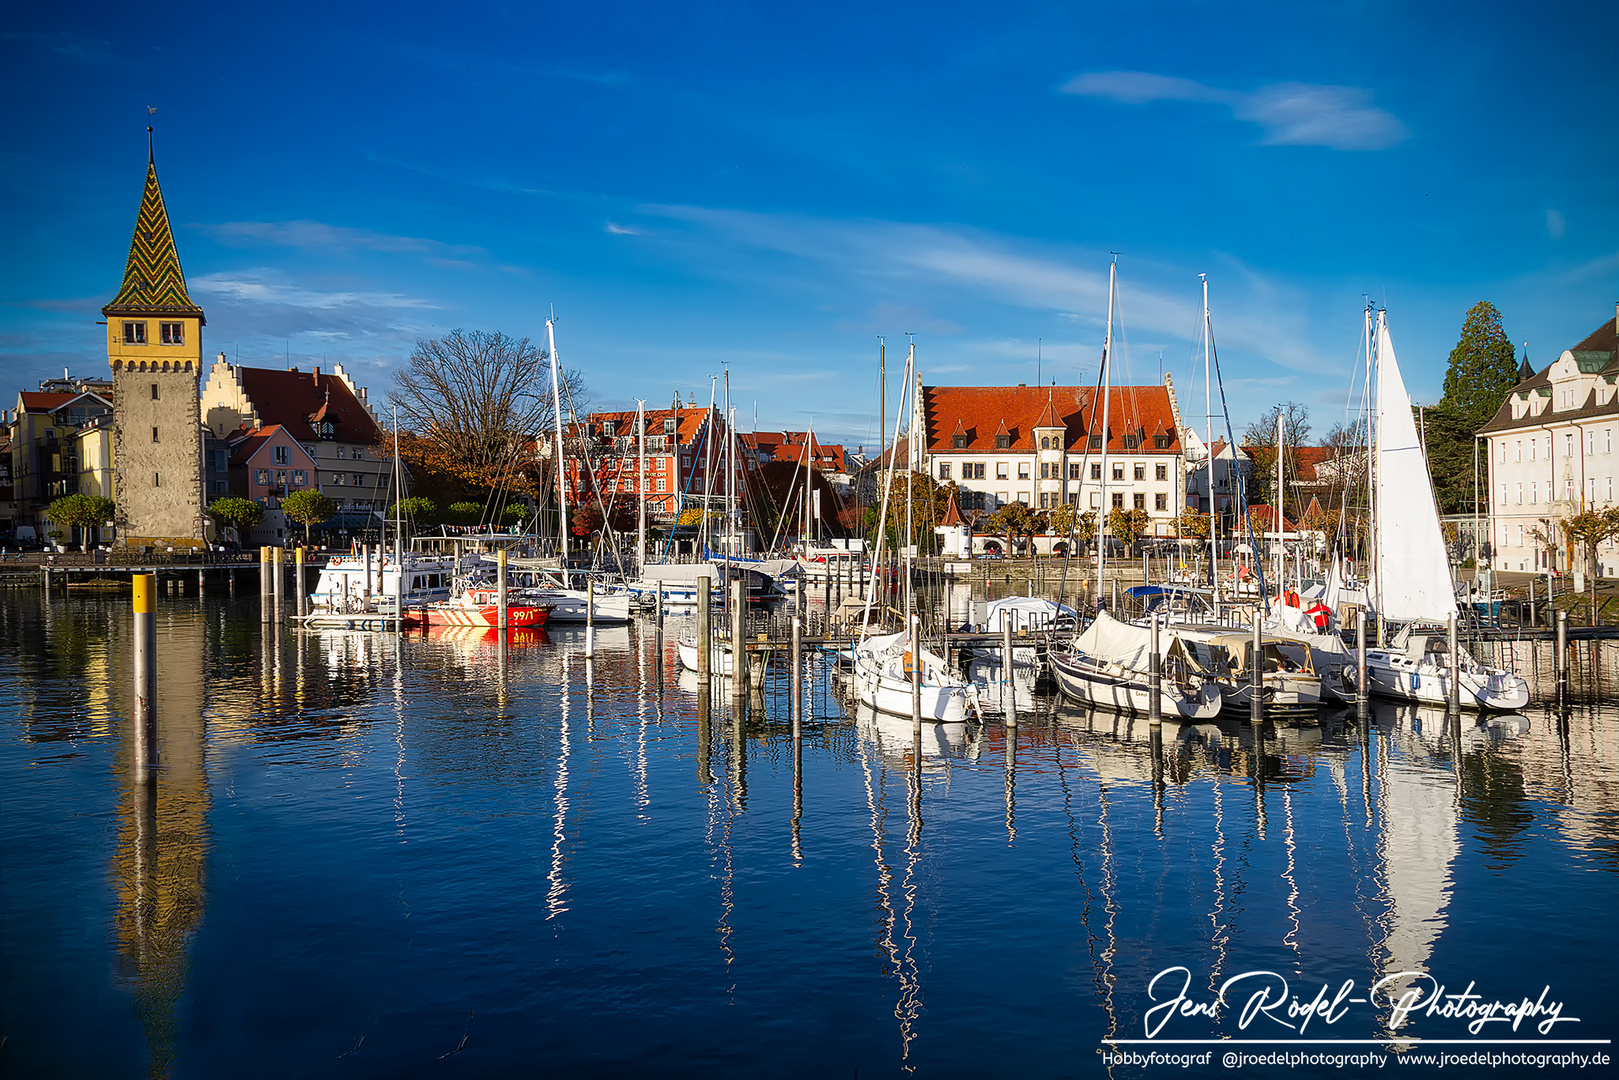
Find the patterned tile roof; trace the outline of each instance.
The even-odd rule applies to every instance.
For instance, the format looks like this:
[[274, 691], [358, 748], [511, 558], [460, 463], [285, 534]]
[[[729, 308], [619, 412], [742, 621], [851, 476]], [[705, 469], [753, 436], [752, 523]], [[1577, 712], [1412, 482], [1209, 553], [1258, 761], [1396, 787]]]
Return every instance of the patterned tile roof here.
[[203, 319], [203, 311], [189, 296], [155, 169], [155, 162], [149, 154], [148, 170], [121, 287], [116, 297], [101, 310], [104, 315], [176, 314]]
[[[1063, 427], [1066, 449], [1083, 452], [1088, 432], [1101, 424], [1100, 394], [1094, 387], [922, 387], [928, 453], [995, 452], [997, 434], [1009, 439], [1008, 451], [1033, 452], [1036, 446], [1032, 429], [1038, 426]], [[1164, 386], [1112, 386], [1108, 405], [1109, 453], [1181, 453], [1181, 444], [1174, 423], [1168, 388]], [[1167, 445], [1157, 446], [1153, 436], [1161, 433], [1168, 436]], [[966, 446], [955, 445], [958, 438], [965, 439]]]

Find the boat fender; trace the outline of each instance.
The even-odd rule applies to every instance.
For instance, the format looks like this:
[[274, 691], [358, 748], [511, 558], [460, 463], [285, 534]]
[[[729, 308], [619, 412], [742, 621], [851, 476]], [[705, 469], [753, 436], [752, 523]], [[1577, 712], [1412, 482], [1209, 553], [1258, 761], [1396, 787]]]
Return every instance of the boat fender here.
[[1357, 678], [1357, 670], [1355, 665], [1346, 664], [1342, 666], [1341, 676], [1345, 684], [1349, 686], [1354, 686]]
[[1420, 681], [1420, 675], [1418, 671], [1413, 670], [1410, 679], [1410, 687], [1412, 691], [1416, 691], [1419, 689]]

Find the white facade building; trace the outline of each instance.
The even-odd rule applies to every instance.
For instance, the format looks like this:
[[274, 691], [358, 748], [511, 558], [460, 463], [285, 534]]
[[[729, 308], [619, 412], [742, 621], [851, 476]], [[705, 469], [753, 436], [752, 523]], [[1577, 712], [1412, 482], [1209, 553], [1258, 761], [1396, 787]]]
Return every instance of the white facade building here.
[[1559, 523], [1573, 515], [1614, 505], [1619, 460], [1619, 308], [1614, 317], [1579, 344], [1564, 352], [1545, 370], [1535, 374], [1526, 364], [1506, 403], [1479, 434], [1487, 445], [1492, 566], [1509, 571], [1594, 571], [1600, 576], [1619, 576], [1619, 548], [1612, 543], [1601, 545], [1596, 568], [1585, 567], [1582, 553], [1567, 546]]

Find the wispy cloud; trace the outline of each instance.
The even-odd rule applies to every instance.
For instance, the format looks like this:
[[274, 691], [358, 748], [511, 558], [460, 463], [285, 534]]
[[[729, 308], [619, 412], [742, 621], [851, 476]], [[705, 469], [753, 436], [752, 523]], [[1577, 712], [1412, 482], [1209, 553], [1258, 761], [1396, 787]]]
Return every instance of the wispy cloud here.
[[[877, 295], [871, 313], [908, 312], [920, 297], [934, 310], [949, 310], [959, 338], [953, 354], [1005, 355], [998, 343], [985, 354], [965, 315], [986, 301], [1065, 318], [1081, 332], [1094, 334], [1094, 345], [1080, 346], [1078, 359], [1096, 351], [1106, 319], [1108, 289], [1107, 252], [1055, 245], [963, 227], [874, 220], [842, 220], [687, 206], [645, 206], [641, 211], [689, 224], [700, 243], [717, 244], [745, 261], [737, 273], [755, 275], [784, 264], [746, 262], [747, 250], [789, 255], [813, 268], [807, 280], [837, 282], [841, 291], [858, 286]], [[1297, 370], [1322, 371], [1332, 366], [1311, 352], [1302, 297], [1253, 270], [1222, 257], [1222, 289], [1227, 300], [1215, 315], [1222, 345]], [[1186, 344], [1198, 325], [1195, 272], [1204, 269], [1137, 260], [1130, 263], [1119, 304], [1129, 335]], [[691, 256], [712, 269], [722, 263], [706, 246]], [[864, 320], [839, 326], [865, 330]], [[1021, 347], [1031, 360], [1035, 349], [1026, 341]], [[889, 324], [888, 330], [919, 329]]]
[[612, 221], [607, 221], [603, 229], [611, 235], [632, 236], [636, 236], [641, 235], [641, 230]]
[[1548, 237], [1553, 240], [1561, 240], [1566, 232], [1566, 220], [1564, 215], [1558, 210], [1548, 207], [1545, 211], [1545, 223]]
[[1323, 146], [1341, 150], [1381, 150], [1407, 140], [1410, 130], [1396, 117], [1372, 104], [1372, 93], [1362, 88], [1289, 82], [1273, 83], [1252, 91], [1236, 91], [1211, 86], [1192, 80], [1143, 72], [1117, 71], [1081, 74], [1062, 86], [1062, 92], [1138, 105], [1158, 101], [1183, 101], [1227, 107], [1237, 119], [1259, 125], [1264, 131], [1263, 144]]
[[394, 235], [333, 225], [311, 220], [296, 220], [280, 222], [241, 221], [189, 226], [226, 246], [237, 247], [273, 246], [347, 253], [363, 251], [424, 256], [444, 265], [468, 266], [467, 257], [488, 255], [487, 251], [479, 246], [446, 243], [426, 238]]
[[264, 270], [238, 274], [218, 273], [193, 279], [189, 282], [190, 290], [235, 301], [321, 311], [350, 308], [393, 309], [430, 309], [438, 307], [429, 301], [396, 293], [349, 291], [321, 291], [300, 286], [287, 281], [274, 271]]

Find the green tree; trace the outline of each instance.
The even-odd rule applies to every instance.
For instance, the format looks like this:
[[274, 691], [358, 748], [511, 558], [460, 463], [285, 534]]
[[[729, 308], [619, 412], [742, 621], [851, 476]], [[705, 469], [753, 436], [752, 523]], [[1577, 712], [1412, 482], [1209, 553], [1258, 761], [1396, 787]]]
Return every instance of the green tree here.
[[304, 525], [306, 530], [306, 544], [310, 542], [310, 536], [312, 525], [330, 520], [336, 513], [337, 505], [332, 499], [319, 491], [306, 489], [295, 491], [284, 498], [281, 505], [283, 513], [288, 517]]
[[449, 523], [459, 525], [473, 525], [478, 523], [482, 516], [483, 509], [480, 503], [468, 501], [457, 501], [449, 505], [446, 509], [446, 518]]
[[1008, 540], [1008, 556], [1016, 550], [1015, 538], [1027, 536], [1031, 537], [1039, 528], [1042, 523], [1038, 515], [1032, 512], [1026, 503], [1019, 502], [1012, 502], [1001, 505], [986, 521], [986, 525], [993, 530], [1006, 536]]
[[422, 496], [415, 496], [399, 500], [389, 509], [388, 516], [390, 521], [404, 520], [410, 522], [412, 529], [419, 529], [437, 524], [439, 513], [437, 505], [430, 499]]
[[[1501, 313], [1488, 301], [1481, 301], [1468, 310], [1457, 345], [1451, 350], [1442, 399], [1436, 408], [1424, 410], [1425, 449], [1441, 513], [1469, 512], [1475, 506], [1474, 435], [1496, 414], [1519, 379], [1513, 345], [1502, 328]], [[1481, 486], [1477, 496], [1483, 501], [1485, 494]]]
[[1093, 510], [1088, 510], [1079, 516], [1075, 532], [1078, 539], [1085, 549], [1089, 549], [1095, 541], [1097, 534], [1097, 512]]
[[218, 499], [208, 505], [206, 512], [219, 526], [232, 528], [236, 533], [237, 543], [243, 542], [245, 530], [250, 529], [264, 519], [264, 510], [260, 505], [248, 499], [233, 496]]
[[[88, 529], [101, 526], [112, 520], [116, 513], [116, 503], [106, 497], [82, 494], [72, 494], [56, 499], [47, 508], [46, 515], [55, 525], [68, 529]], [[88, 543], [88, 533], [84, 539]]]

